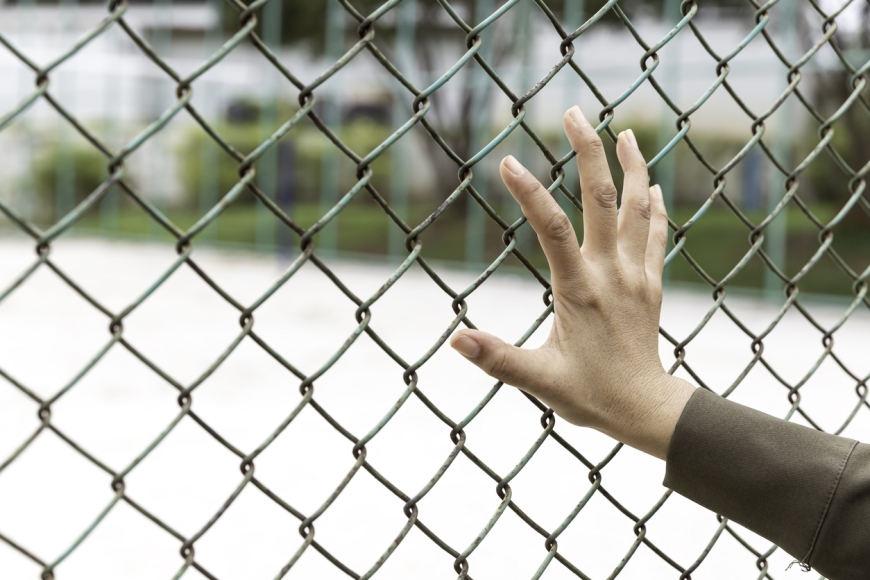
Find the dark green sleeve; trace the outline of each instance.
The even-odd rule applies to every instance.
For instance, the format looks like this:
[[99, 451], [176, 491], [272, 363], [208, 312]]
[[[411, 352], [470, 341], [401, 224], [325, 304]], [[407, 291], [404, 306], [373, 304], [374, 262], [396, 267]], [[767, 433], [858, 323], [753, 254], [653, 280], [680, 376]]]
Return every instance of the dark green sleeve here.
[[802, 563], [806, 563], [831, 580], [865, 580], [870, 578], [870, 446], [788, 422], [724, 399], [704, 389], [697, 389], [690, 398], [679, 420], [667, 453], [667, 464], [664, 485], [697, 503], [740, 524], [775, 543]]

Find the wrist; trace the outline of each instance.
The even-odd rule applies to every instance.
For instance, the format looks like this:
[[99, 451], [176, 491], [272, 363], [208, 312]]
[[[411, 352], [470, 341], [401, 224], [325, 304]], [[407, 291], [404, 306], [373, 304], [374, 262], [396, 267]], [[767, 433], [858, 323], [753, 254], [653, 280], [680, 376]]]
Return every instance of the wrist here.
[[603, 419], [596, 428], [623, 443], [664, 460], [677, 423], [686, 404], [696, 388], [686, 381], [668, 374], [663, 371], [644, 377], [639, 376], [622, 390], [623, 395], [620, 400], [611, 405], [609, 411], [603, 414]]

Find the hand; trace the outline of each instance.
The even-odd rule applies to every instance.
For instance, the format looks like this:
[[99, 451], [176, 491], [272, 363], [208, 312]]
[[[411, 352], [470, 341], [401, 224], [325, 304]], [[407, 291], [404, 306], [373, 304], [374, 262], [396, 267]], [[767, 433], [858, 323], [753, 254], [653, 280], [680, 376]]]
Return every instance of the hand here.
[[521, 349], [479, 330], [460, 330], [453, 335], [450, 345], [492, 377], [534, 395], [570, 423], [595, 428], [629, 445], [663, 459], [678, 419], [695, 387], [666, 373], [659, 358], [657, 338], [662, 296], [661, 279], [668, 235], [668, 221], [660, 187], [650, 187], [646, 163], [630, 130], [619, 134], [616, 153], [625, 174], [621, 209], [617, 213], [617, 192], [610, 174], [602, 141], [576, 105], [563, 116], [564, 131], [577, 155], [583, 206], [584, 240], [581, 248], [570, 221], [546, 189], [510, 155], [500, 163], [501, 177], [537, 234], [551, 269], [555, 321], [547, 341], [539, 349]]

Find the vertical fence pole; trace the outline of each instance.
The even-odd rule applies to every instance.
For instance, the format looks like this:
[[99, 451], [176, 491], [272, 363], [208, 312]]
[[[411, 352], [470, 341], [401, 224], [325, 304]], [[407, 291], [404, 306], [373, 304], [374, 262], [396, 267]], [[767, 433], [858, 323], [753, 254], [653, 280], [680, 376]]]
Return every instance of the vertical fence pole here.
[[[470, 76], [471, 104], [471, 122], [469, 140], [469, 154], [473, 155], [486, 144], [487, 133], [491, 124], [490, 105], [491, 95], [486, 72], [476, 63]], [[465, 250], [465, 266], [472, 270], [480, 270], [485, 260], [485, 239], [486, 216], [483, 210], [473, 198], [467, 195]], [[474, 176], [471, 182], [483, 199], [487, 198], [487, 185], [486, 158], [473, 167]], [[476, 22], [482, 21], [495, 10], [493, 0], [476, 0], [474, 16]], [[492, 55], [492, 36], [488, 28], [480, 33], [483, 41], [479, 54], [489, 62]]]
[[[405, 0], [398, 8], [396, 28], [395, 49], [397, 64], [402, 72], [407, 75], [414, 69], [416, 61], [414, 53], [414, 46], [417, 15], [416, 0]], [[408, 218], [408, 168], [410, 164], [410, 155], [409, 142], [404, 142], [391, 148], [391, 158], [390, 204], [397, 215], [407, 222]], [[392, 79], [393, 92], [392, 105], [392, 125], [394, 130], [398, 129], [407, 119], [410, 114], [407, 104], [409, 93], [397, 80]], [[401, 262], [407, 254], [404, 244], [405, 232], [388, 219], [388, 250], [392, 261]], [[412, 139], [412, 133], [405, 137], [406, 141]]]
[[[519, 94], [524, 94], [532, 88], [535, 82], [532, 66], [534, 55], [534, 45], [535, 39], [532, 33], [532, 0], [522, 0], [514, 7], [515, 15], [515, 47], [519, 47], [518, 62], [518, 80]], [[516, 131], [520, 139], [518, 145], [517, 156], [521, 164], [526, 167], [533, 168], [531, 153], [532, 141], [521, 127]], [[528, 251], [537, 245], [537, 239], [531, 227], [525, 227], [517, 231], [518, 236], [517, 243], [520, 248]], [[512, 222], [522, 216], [519, 206], [508, 196], [509, 210], [505, 212], [507, 219]], [[527, 111], [525, 122], [530, 122], [531, 118], [530, 110], [532, 102], [526, 102]]]
[[[34, 178], [34, 170], [36, 158], [33, 154], [34, 148], [34, 134], [29, 122], [22, 120], [20, 125], [22, 136], [22, 148], [25, 154], [23, 161], [26, 167], [21, 187], [13, 186], [12, 196], [18, 207], [24, 207], [22, 214], [27, 218], [37, 222], [43, 218], [42, 213], [46, 208], [41, 207], [42, 203], [46, 203], [51, 192], [39, 191]], [[16, 29], [24, 36], [33, 23], [31, 13], [35, 11], [35, 0], [20, 0], [20, 9], [16, 11]], [[25, 87], [25, 91], [32, 91], [33, 83], [30, 71], [21, 67], [16, 76], [16, 84]]]
[[[264, 77], [262, 86], [266, 88], [266, 94], [262, 96], [259, 114], [259, 142], [265, 141], [278, 126], [278, 97], [280, 93], [276, 78], [273, 75], [271, 83]], [[259, 202], [255, 202], [255, 248], [262, 251], [275, 249], [276, 245], [276, 220], [266, 206]], [[256, 164], [258, 185], [265, 195], [275, 200], [276, 196], [278, 164], [278, 149], [277, 145], [267, 150]], [[281, 47], [282, 17], [282, 4], [278, 1], [273, 1], [266, 4], [262, 11], [263, 28], [262, 33], [263, 41], [278, 53]], [[263, 59], [261, 69], [264, 76], [275, 71], [267, 60]]]
[[[518, 94], [522, 95], [531, 89], [535, 81], [533, 76], [532, 63], [534, 48], [534, 39], [531, 33], [531, 0], [521, 0], [513, 9], [515, 16], [514, 22], [515, 28], [514, 34], [515, 38], [514, 47], [519, 50], [512, 56], [516, 57]], [[530, 140], [525, 137], [525, 131], [519, 131], [518, 135], [524, 136], [520, 140], [517, 156], [522, 164], [527, 165], [530, 161]], [[530, 116], [527, 112], [526, 123], [530, 120]], [[526, 103], [527, 108], [531, 105], [531, 101]], [[519, 208], [515, 203], [510, 206]]]
[[[677, 151], [676, 148], [661, 159], [654, 169], [654, 180], [661, 188], [665, 205], [669, 216], [676, 221], [674, 212], [675, 202], [675, 195]], [[671, 41], [676, 51], [665, 58], [662, 64], [662, 75], [657, 77], [662, 87], [676, 103], [680, 92], [682, 78], [682, 36]], [[666, 147], [677, 131], [676, 126], [669, 120], [670, 116], [668, 106], [662, 102], [663, 113], [660, 117], [658, 132], [656, 153]], [[665, 28], [671, 27], [681, 19], [680, 5], [682, 0], [666, 0], [664, 7]], [[663, 271], [663, 284], [667, 284], [671, 276], [671, 268], [669, 264]], [[673, 245], [669, 235], [668, 252]]]
[[[319, 215], [324, 215], [338, 200], [341, 182], [339, 173], [340, 169], [339, 151], [329, 143], [325, 143], [321, 164], [321, 189]], [[328, 0], [326, 7], [326, 28], [325, 47], [326, 57], [331, 64], [341, 57], [344, 46], [344, 36], [345, 30], [343, 9], [337, 0]], [[323, 97], [323, 120], [334, 132], [339, 132], [341, 120], [340, 102], [342, 96], [339, 83], [333, 83], [320, 92]], [[338, 226], [341, 218], [340, 213], [316, 235], [316, 241], [320, 254], [328, 256], [336, 251], [338, 246]]]
[[[115, 72], [114, 74], [107, 74], [101, 77], [103, 99], [100, 106], [106, 112], [100, 120], [102, 128], [108, 138], [109, 148], [117, 147], [117, 139], [120, 134], [119, 126], [123, 117], [123, 106], [125, 94], [123, 90], [125, 79], [122, 73]], [[119, 186], [113, 185], [99, 204], [99, 231], [117, 234], [118, 226], [120, 199], [122, 191]], [[123, 31], [116, 27], [112, 27], [106, 34], [105, 42], [112, 44], [112, 58], [124, 59]], [[124, 179], [128, 180], [129, 176], [125, 174]], [[108, 171], [103, 176], [108, 178]]]
[[[580, 103], [580, 96], [581, 84], [579, 78], [570, 66], [566, 66], [564, 70], [560, 73], [565, 80], [562, 85], [563, 93], [562, 98], [563, 102], [562, 111]], [[585, 16], [585, 0], [565, 1], [563, 20], [563, 25], [566, 31], [570, 32], [577, 29], [582, 23]], [[556, 199], [576, 228], [580, 214], [574, 205], [565, 196], [557, 194]], [[569, 163], [569, 168], [563, 168], [565, 172], [564, 186], [575, 195], [579, 195], [579, 176]], [[566, 151], [572, 148], [563, 130], [559, 130], [559, 151]], [[574, 59], [579, 65], [579, 50], [582, 37], [574, 39], [575, 54]]]
[[[204, 133], [201, 136], [200, 165], [198, 173], [198, 215], [202, 216], [217, 203], [219, 195], [221, 153], [216, 143]], [[219, 79], [213, 82], [205, 76], [200, 82], [207, 83], [202, 95], [205, 116], [213, 123], [219, 124], [223, 117], [224, 112], [219, 109], [222, 102], [223, 82]], [[220, 47], [226, 6], [224, 0], [209, 0], [208, 5], [214, 13], [214, 24], [205, 34], [205, 52], [206, 56], [214, 53]], [[214, 241], [217, 236], [217, 227], [207, 227], [196, 237], [202, 241]]]
[[[74, 208], [76, 195], [75, 188], [76, 175], [75, 158], [75, 140], [71, 138], [72, 132], [68, 129], [63, 133], [64, 137], [55, 143], [56, 150], [55, 209], [53, 218], [56, 222]], [[75, 9], [78, 4], [78, 0], [60, 0], [58, 7], [61, 17], [65, 23], [61, 37], [63, 43], [74, 36]], [[64, 102], [68, 105], [73, 104], [77, 99], [78, 80], [75, 74], [70, 71], [59, 70], [62, 81], [60, 86], [64, 88]]]
[[[158, 209], [165, 212], [169, 183], [169, 176], [163, 166], [165, 159], [165, 148], [167, 141], [163, 133], [159, 133], [152, 139], [151, 163], [151, 175], [145, 188], [150, 187], [151, 193], [156, 195], [152, 201]], [[172, 48], [171, 43], [173, 21], [172, 8], [172, 0], [155, 0], [152, 8], [154, 32], [154, 49], [166, 60], [170, 60]], [[151, 87], [152, 103], [150, 117], [145, 124], [160, 115], [163, 111], [166, 104], [166, 100], [159, 84]], [[159, 238], [164, 235], [164, 231], [155, 220], [148, 220], [148, 238]], [[149, 192], [147, 190], [143, 192], [146, 198]]]
[[[778, 114], [772, 146], [773, 153], [786, 168], [791, 166], [791, 150], [793, 105], [794, 97], [790, 96], [781, 105]], [[787, 219], [787, 206], [764, 230], [764, 249], [771, 261], [781, 270], [786, 267]], [[778, 29], [781, 39], [781, 49], [786, 56], [792, 58], [798, 53], [795, 32], [798, 7], [797, 3], [785, 3], [780, 7], [781, 11], [778, 22]], [[786, 190], [784, 184], [785, 178], [772, 166], [769, 172], [767, 203], [768, 214], [772, 211], [785, 194]], [[783, 282], [768, 268], [764, 268], [764, 295], [771, 300], [779, 300], [782, 296]], [[781, 64], [778, 60], [773, 64], [772, 78], [779, 78]], [[777, 91], [784, 90], [787, 85], [787, 78], [776, 86]]]

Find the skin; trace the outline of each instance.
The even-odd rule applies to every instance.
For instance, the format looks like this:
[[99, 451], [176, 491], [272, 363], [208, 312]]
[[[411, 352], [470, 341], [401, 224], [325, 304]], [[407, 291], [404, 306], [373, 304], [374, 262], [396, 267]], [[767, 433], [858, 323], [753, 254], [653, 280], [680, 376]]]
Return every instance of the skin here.
[[617, 195], [600, 138], [577, 106], [566, 112], [563, 121], [565, 132], [577, 156], [583, 205], [584, 240], [581, 248], [569, 219], [548, 191], [510, 155], [500, 165], [500, 175], [538, 236], [551, 270], [554, 304], [554, 322], [548, 340], [538, 349], [518, 348], [480, 330], [460, 330], [451, 337], [451, 346], [490, 376], [534, 395], [570, 423], [596, 429], [622, 442], [664, 460], [677, 422], [695, 387], [665, 372], [658, 354], [658, 331], [662, 294], [662, 273], [668, 235], [667, 217], [660, 186], [650, 186], [646, 163], [630, 130], [619, 134], [616, 153], [625, 175], [621, 209], [617, 213]]

